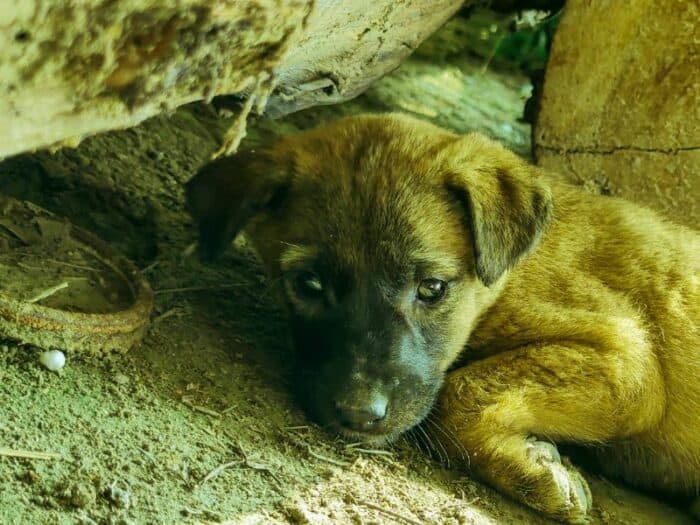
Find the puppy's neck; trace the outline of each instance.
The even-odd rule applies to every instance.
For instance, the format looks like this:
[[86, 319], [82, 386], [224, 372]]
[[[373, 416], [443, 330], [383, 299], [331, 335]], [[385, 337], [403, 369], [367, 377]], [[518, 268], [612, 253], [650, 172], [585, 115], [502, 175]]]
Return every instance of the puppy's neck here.
[[458, 318], [459, 325], [452, 328], [459, 331], [463, 342], [460, 348], [455, 349], [455, 353], [449, 356], [450, 362], [444, 363], [444, 369], [449, 369], [462, 364], [473, 357], [484, 357], [481, 353], [472, 351], [472, 345], [475, 334], [477, 338], [480, 324], [489, 317], [489, 312], [497, 302], [508, 282], [510, 272], [506, 271], [498, 280], [489, 286], [485, 286], [481, 282], [477, 281], [465, 291], [465, 295], [462, 299], [460, 307], [462, 311]]

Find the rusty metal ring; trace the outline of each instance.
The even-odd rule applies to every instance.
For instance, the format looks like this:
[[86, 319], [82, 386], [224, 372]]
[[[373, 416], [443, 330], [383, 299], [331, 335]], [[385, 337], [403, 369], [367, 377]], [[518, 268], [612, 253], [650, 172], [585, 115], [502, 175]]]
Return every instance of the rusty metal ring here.
[[[70, 235], [118, 276], [127, 285], [133, 299], [131, 306], [118, 312], [102, 314], [75, 312], [52, 308], [19, 300], [0, 291], [0, 335], [9, 339], [16, 340], [43, 348], [53, 348], [88, 354], [97, 354], [105, 352], [125, 352], [142, 339], [148, 326], [153, 306], [153, 293], [148, 282], [134, 264], [96, 236], [76, 226], [70, 224]], [[0, 195], [0, 205], [22, 205], [22, 202]], [[55, 215], [42, 209], [50, 217], [58, 219]], [[32, 209], [39, 208], [32, 204]]]

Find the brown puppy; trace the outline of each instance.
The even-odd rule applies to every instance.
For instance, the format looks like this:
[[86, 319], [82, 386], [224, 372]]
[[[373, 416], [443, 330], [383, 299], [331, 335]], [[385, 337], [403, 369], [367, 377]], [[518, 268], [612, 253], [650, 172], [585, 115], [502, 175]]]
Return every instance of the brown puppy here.
[[[555, 182], [502, 147], [478, 135], [459, 136], [426, 123], [398, 115], [352, 117], [281, 141], [269, 150], [246, 152], [208, 164], [188, 186], [189, 207], [200, 226], [202, 255], [211, 257], [224, 250], [243, 225], [288, 308], [295, 348], [298, 394], [313, 418], [354, 440], [385, 441], [422, 422], [436, 402], [441, 427], [426, 425], [437, 433], [448, 431], [458, 439], [442, 439], [448, 453], [490, 484], [552, 517], [575, 522], [583, 521], [592, 502], [585, 480], [572, 466], [562, 463], [553, 442], [592, 445], [609, 473], [638, 486], [693, 496], [700, 490], [700, 236], [633, 204], [614, 198], [593, 196]], [[450, 371], [458, 359], [461, 367]]]

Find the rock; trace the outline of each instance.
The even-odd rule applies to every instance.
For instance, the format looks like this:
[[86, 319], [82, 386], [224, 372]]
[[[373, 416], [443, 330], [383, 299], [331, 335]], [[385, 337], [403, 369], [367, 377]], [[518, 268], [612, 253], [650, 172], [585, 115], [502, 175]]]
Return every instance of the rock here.
[[631, 2], [569, 0], [555, 36], [547, 68], [534, 137], [534, 152], [539, 165], [565, 174], [574, 181], [590, 187], [605, 187], [609, 192], [657, 209], [678, 222], [695, 227], [700, 226], [700, 86], [697, 73], [700, 69], [700, 40], [698, 34], [700, 3], [683, 0], [646, 0]]

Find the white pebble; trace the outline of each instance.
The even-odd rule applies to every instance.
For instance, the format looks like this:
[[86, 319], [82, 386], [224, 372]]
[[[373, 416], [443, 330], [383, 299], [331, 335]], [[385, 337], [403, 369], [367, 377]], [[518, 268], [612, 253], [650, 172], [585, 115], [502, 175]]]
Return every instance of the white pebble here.
[[51, 351], [46, 351], [41, 354], [39, 360], [42, 365], [49, 370], [53, 371], [57, 371], [63, 368], [65, 364], [66, 359], [64, 353], [58, 350], [53, 350]]

